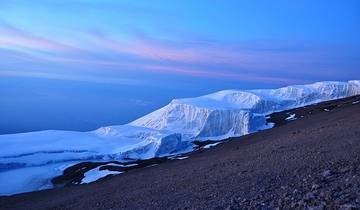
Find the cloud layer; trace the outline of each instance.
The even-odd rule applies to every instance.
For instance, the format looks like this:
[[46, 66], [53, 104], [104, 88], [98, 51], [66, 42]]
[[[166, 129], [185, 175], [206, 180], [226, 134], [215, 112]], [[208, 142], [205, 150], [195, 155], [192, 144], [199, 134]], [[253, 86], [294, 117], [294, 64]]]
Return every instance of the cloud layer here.
[[[29, 32], [7, 24], [0, 24], [0, 53], [22, 53], [25, 63], [30, 61], [45, 64], [43, 65], [61, 64], [81, 69], [88, 66], [97, 66], [100, 72], [102, 68], [110, 68], [119, 72], [126, 71], [144, 72], [168, 75], [179, 75], [192, 77], [241, 81], [253, 81], [266, 83], [283, 84], [305, 83], [309, 81], [308, 77], [315, 78], [326, 75], [340, 76], [339, 68], [343, 59], [334, 64], [333, 60], [354, 52], [351, 48], [337, 48], [333, 46], [316, 44], [266, 41], [236, 43], [216, 41], [156, 39], [144, 34], [131, 34], [126, 39], [106, 34], [100, 31], [82, 32], [83, 39], [79, 42], [70, 39], [67, 43]], [[25, 73], [23, 66], [19, 65], [19, 72], [11, 74], [13, 76], [19, 76], [53, 78], [58, 77], [62, 79], [99, 82], [92, 77], [87, 75], [71, 77], [54, 72], [41, 73], [37, 74], [35, 72]], [[121, 83], [123, 80], [102, 79], [101, 82], [116, 83]], [[10, 75], [7, 69], [3, 67], [0, 71], [3, 71], [2, 75]], [[355, 62], [350, 68], [356, 67], [359, 62]], [[15, 57], [13, 62], [17, 61], [20, 57]]]

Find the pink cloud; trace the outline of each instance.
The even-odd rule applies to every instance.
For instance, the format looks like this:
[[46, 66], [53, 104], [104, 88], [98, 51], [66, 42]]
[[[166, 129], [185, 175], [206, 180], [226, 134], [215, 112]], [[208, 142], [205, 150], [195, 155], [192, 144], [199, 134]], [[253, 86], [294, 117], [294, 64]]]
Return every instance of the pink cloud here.
[[111, 50], [120, 53], [129, 54], [145, 58], [157, 60], [165, 60], [187, 62], [197, 62], [205, 60], [202, 53], [198, 53], [196, 50], [182, 47], [183, 48], [174, 48], [170, 46], [167, 46], [163, 43], [155, 43], [149, 40], [137, 38], [129, 41], [120, 41], [108, 38], [102, 34], [98, 33], [93, 33], [92, 35], [94, 39], [97, 44], [105, 49]]
[[0, 26], [0, 48], [15, 48], [45, 51], [63, 51], [61, 52], [77, 51], [78, 49], [74, 47], [52, 40], [33, 35], [24, 31], [8, 25]]
[[151, 70], [157, 72], [173, 73], [178, 74], [196, 76], [194, 77], [217, 78], [221, 78], [230, 80], [243, 81], [254, 81], [259, 82], [279, 84], [279, 83], [286, 84], [292, 84], [303, 83], [307, 81], [298, 79], [294, 79], [278, 77], [258, 76], [251, 74], [247, 74], [235, 72], [221, 71], [208, 71], [197, 69], [168, 66], [150, 65], [141, 66], [145, 69]]
[[[39, 61], [64, 63], [84, 65], [93, 65], [110, 66], [119, 70], [126, 69], [135, 69], [141, 71], [155, 72], [165, 74], [174, 74], [206, 78], [221, 78], [229, 80], [244, 81], [254, 81], [270, 83], [285, 83], [289, 84], [298, 83], [303, 83], [304, 81], [296, 79], [289, 79], [284, 77], [274, 76], [272, 77], [266, 76], [270, 70], [276, 76], [280, 72], [295, 74], [302, 68], [306, 67], [308, 71], [301, 74], [321, 74], [321, 71], [311, 71], [311, 63], [315, 61], [321, 60], [321, 54], [312, 54], [302, 51], [280, 51], [264, 49], [264, 47], [257, 44], [244, 46], [237, 44], [222, 44], [215, 42], [208, 42], [204, 43], [194, 42], [186, 42], [158, 40], [143, 36], [134, 38], [126, 41], [113, 39], [106, 36], [100, 33], [92, 33], [84, 39], [86, 49], [81, 49], [56, 41], [37, 36], [7, 25], [4, 27], [0, 27], [0, 47], [8, 48], [14, 50], [24, 49], [37, 50], [51, 52], [62, 52], [53, 54], [34, 54]], [[124, 55], [128, 55], [135, 56], [139, 62], [129, 62]], [[223, 70], [208, 70], [203, 66], [208, 66], [225, 69]], [[111, 58], [107, 58], [106, 55], [111, 55]]]
[[[146, 37], [139, 37], [126, 41], [120, 41], [109, 38], [100, 33], [93, 33], [94, 42], [103, 49], [119, 53], [133, 55], [142, 58], [157, 61], [167, 61], [188, 64], [226, 65], [245, 70], [254, 70], [260, 72], [266, 72], [270, 70], [280, 72], [285, 70], [288, 72], [296, 72], [305, 66], [311, 66], [311, 64], [322, 59], [323, 54], [304, 51], [280, 51], [272, 50], [270, 45], [270, 50], [260, 44], [256, 43], [252, 45], [247, 44], [246, 47], [236, 44], [202, 43], [192, 43], [157, 40]], [[263, 47], [267, 50], [262, 50]]]
[[27, 71], [0, 71], [0, 76], [22, 77], [38, 78], [56, 80], [78, 81], [85, 82], [97, 83], [112, 84], [133, 85], [142, 85], [146, 84], [144, 81], [140, 80], [132, 79], [118, 78], [108, 77], [104, 77], [85, 75], [79, 75], [81, 76], [75, 75], [64, 74], [54, 73], [45, 72]]
[[294, 84], [305, 83], [305, 80], [285, 78], [286, 77], [279, 77], [259, 76], [252, 74], [248, 74], [235, 72], [223, 71], [207, 71], [202, 69], [198, 69], [189, 67], [183, 67], [167, 65], [140, 64], [132, 63], [126, 63], [113, 61], [99, 60], [68, 59], [66, 58], [49, 58], [49, 61], [55, 62], [59, 62], [64, 63], [64, 62], [81, 64], [93, 65], [97, 65], [111, 67], [115, 68], [119, 70], [124, 69], [136, 69], [139, 71], [154, 72], [164, 74], [171, 74], [188, 76], [204, 78], [210, 78], [214, 79], [218, 78], [230, 80], [241, 81], [251, 81], [268, 83], [273, 84]]

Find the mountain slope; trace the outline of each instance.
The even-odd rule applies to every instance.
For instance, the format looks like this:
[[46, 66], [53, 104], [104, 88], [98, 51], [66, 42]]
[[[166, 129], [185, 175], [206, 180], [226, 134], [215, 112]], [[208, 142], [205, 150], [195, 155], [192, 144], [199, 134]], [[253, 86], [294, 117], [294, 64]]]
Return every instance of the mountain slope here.
[[89, 132], [57, 131], [44, 131], [0, 136], [0, 180], [5, 180], [9, 177], [17, 177], [10, 182], [0, 182], [0, 194], [10, 194], [48, 188], [52, 186], [50, 179], [61, 174], [64, 169], [71, 165], [85, 161], [103, 161], [120, 160], [124, 161], [150, 158], [182, 153], [194, 150], [192, 141], [213, 140], [219, 140], [230, 137], [240, 136], [271, 127], [266, 121], [266, 114], [318, 102], [346, 97], [360, 94], [360, 80], [345, 82], [320, 82], [308, 85], [291, 86], [278, 89], [250, 90], [226, 90], [195, 98], [181, 99], [176, 99], [166, 106], [126, 125], [112, 126], [105, 127]]
[[[201, 150], [193, 153], [187, 159], [170, 161], [151, 167], [141, 168], [101, 181], [86, 185], [48, 190], [17, 195], [9, 197], [0, 197], [0, 209], [144, 209], [277, 209], [310, 209], [355, 209], [360, 208], [360, 158], [359, 154], [360, 150], [360, 97], [354, 97], [348, 104], [333, 102], [316, 107], [285, 111], [271, 115], [270, 119], [284, 118], [290, 113], [300, 114], [307, 113], [304, 117], [264, 131], [236, 138], [205, 151]], [[326, 111], [329, 106], [337, 107]]]

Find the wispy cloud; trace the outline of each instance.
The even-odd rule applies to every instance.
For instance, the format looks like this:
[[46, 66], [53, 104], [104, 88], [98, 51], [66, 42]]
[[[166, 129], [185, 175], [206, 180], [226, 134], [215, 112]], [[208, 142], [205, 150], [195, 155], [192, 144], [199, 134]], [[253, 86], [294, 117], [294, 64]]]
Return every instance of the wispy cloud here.
[[79, 64], [96, 65], [109, 67], [117, 69], [136, 69], [140, 71], [152, 72], [156, 73], [167, 74], [171, 74], [187, 76], [202, 78], [209, 78], [216, 79], [220, 78], [228, 80], [239, 81], [249, 81], [269, 83], [276, 84], [288, 84], [305, 83], [307, 80], [299, 79], [295, 79], [283, 77], [271, 76], [264, 76], [246, 73], [234, 72], [223, 70], [220, 71], [216, 70], [210, 71], [199, 68], [191, 67], [185, 67], [163, 64], [164, 65], [151, 64], [147, 64], [127, 63], [112, 61], [91, 60], [71, 59], [51, 59], [51, 61], [56, 62], [74, 63]]
[[143, 67], [153, 71], [162, 72], [166, 71], [173, 72], [180, 74], [189, 75], [197, 77], [214, 78], [214, 79], [218, 78], [222, 78], [230, 80], [241, 81], [249, 81], [269, 83], [280, 84], [290, 84], [303, 83], [307, 80], [299, 79], [295, 79], [283, 77], [271, 76], [263, 76], [259, 75], [242, 73], [238, 72], [220, 71], [209, 71], [198, 69], [188, 68], [174, 67], [168, 66], [149, 65]]
[[153, 40], [145, 39], [137, 37], [129, 41], [119, 41], [108, 37], [103, 34], [99, 33], [93, 33], [94, 41], [105, 49], [111, 50], [115, 52], [134, 55], [139, 57], [152, 59], [157, 60], [182, 61], [180, 62], [204, 62], [206, 59], [203, 51], [201, 54], [198, 50], [187, 48], [183, 46], [179, 46], [175, 47], [171, 46], [167, 46], [164, 42], [159, 42], [157, 43]]
[[43, 72], [25, 71], [0, 71], [0, 76], [21, 77], [37, 78], [44, 79], [58, 80], [77, 81], [83, 82], [100, 83], [107, 84], [128, 85], [144, 85], [145, 83], [144, 81], [132, 79], [103, 77], [95, 76], [89, 76], [83, 75], [79, 76], [54, 73]]
[[6, 24], [0, 24], [0, 48], [21, 49], [37, 50], [44, 51], [49, 51], [53, 52], [56, 51], [67, 52], [80, 50], [75, 47], [61, 43], [60, 42], [44, 38], [43, 37], [34, 35], [30, 33], [14, 27]]
[[[152, 72], [160, 74], [173, 74], [193, 77], [243, 81], [254, 81], [267, 83], [284, 84], [302, 83], [306, 81], [302, 75], [314, 76], [326, 73], [338, 75], [340, 71], [328, 62], [336, 53], [326, 48], [304, 44], [293, 44], [277, 42], [270, 42], [226, 43], [219, 41], [200, 41], [155, 39], [145, 35], [134, 35], [128, 39], [120, 39], [101, 32], [84, 32], [84, 44], [76, 46], [30, 33], [7, 24], [0, 24], [0, 49], [7, 49], [0, 52], [8, 54], [9, 50], [22, 53], [28, 59], [38, 61], [45, 64], [55, 63], [60, 64], [83, 66], [98, 66], [98, 71], [104, 68], [110, 68], [122, 71], [127, 71]], [[49, 73], [23, 72], [2, 72], [0, 75], [17, 76], [83, 81], [107, 83], [127, 83], [123, 79], [100, 78], [89, 76], [72, 76]]]
[[300, 69], [304, 70], [304, 68], [311, 69], [317, 62], [328, 62], [327, 58], [332, 55], [327, 50], [322, 49], [323, 46], [311, 46], [305, 43], [294, 44], [283, 42], [270, 42], [230, 43], [225, 43], [218, 41], [206, 41], [208, 42], [195, 41], [191, 42], [187, 41], [177, 41], [153, 39], [147, 36], [135, 36], [132, 40], [121, 41], [110, 38], [101, 33], [91, 33], [94, 38], [94, 42], [103, 49], [116, 53], [126, 54], [136, 56], [141, 59], [148, 59], [160, 62], [170, 62], [186, 64], [202, 64], [222, 66], [226, 68], [238, 69], [240, 71], [245, 71], [262, 72], [271, 70], [281, 72], [281, 71], [296, 72]]

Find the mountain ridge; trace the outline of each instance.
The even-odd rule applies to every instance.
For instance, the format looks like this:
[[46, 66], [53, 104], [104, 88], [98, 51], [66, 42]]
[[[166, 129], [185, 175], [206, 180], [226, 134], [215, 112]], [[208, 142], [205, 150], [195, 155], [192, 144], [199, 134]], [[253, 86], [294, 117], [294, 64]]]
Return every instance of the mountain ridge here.
[[[360, 94], [360, 84], [359, 80], [352, 80], [348, 82], [337, 82], [333, 81], [319, 82], [307, 85], [296, 85], [276, 89], [244, 90], [224, 90], [198, 97], [193, 98], [175, 99], [165, 106], [130, 123], [132, 125], [151, 128], [159, 130], [170, 130], [184, 134], [184, 138], [197, 138], [198, 140], [202, 138], [215, 139], [217, 140], [226, 137], [239, 136], [253, 132], [262, 128], [267, 128], [264, 115], [274, 112], [306, 105], [313, 103], [345, 97]], [[218, 133], [208, 135], [204, 129], [213, 128], [219, 128], [219, 124], [227, 125], [231, 124], [236, 126], [229, 126], [223, 129]], [[212, 118], [218, 119], [223, 119], [223, 122], [211, 122]], [[240, 121], [243, 122], [241, 125], [236, 123]], [[229, 133], [227, 136], [226, 131]]]
[[[96, 160], [100, 161], [145, 159], [177, 154], [192, 151], [194, 147], [192, 141], [219, 140], [251, 133], [273, 127], [266, 120], [266, 114], [318, 102], [346, 97], [360, 94], [360, 80], [354, 80], [347, 82], [320, 82], [307, 85], [290, 86], [277, 89], [245, 90], [225, 90], [191, 99], [175, 99], [167, 105], [126, 125], [110, 126], [102, 127], [93, 131], [87, 132], [61, 131], [45, 131], [5, 135], [0, 135], [0, 179], [13, 176], [18, 177], [17, 182], [11, 183], [0, 183], [0, 194], [10, 194], [52, 187], [50, 181], [52, 177], [60, 175], [64, 169], [70, 165], [85, 161]], [[195, 106], [194, 103], [199, 104], [203, 106]]]
[[[115, 164], [125, 173], [111, 177], [106, 177], [96, 182], [84, 185], [60, 188], [8, 196], [0, 196], [0, 209], [92, 209], [253, 209], [358, 209], [360, 205], [359, 197], [360, 175], [359, 137], [360, 109], [360, 95], [326, 102], [271, 114], [267, 120], [277, 123], [274, 128], [243, 136], [228, 139], [217, 146], [210, 149], [202, 149], [176, 157], [170, 157], [164, 162], [158, 159], [148, 162], [143, 168], [131, 163], [133, 170], [126, 171], [127, 166], [122, 163], [91, 162], [79, 164], [75, 167], [68, 168], [70, 173], [76, 173], [86, 167], [92, 171], [101, 164], [104, 172]], [[299, 119], [290, 121], [286, 120], [288, 116], [293, 114]], [[68, 173], [59, 180], [70, 178]], [[82, 172], [87, 176], [87, 169]], [[144, 162], [138, 161], [139, 166]], [[80, 176], [78, 181], [83, 180]], [[11, 181], [12, 177], [6, 180]]]

